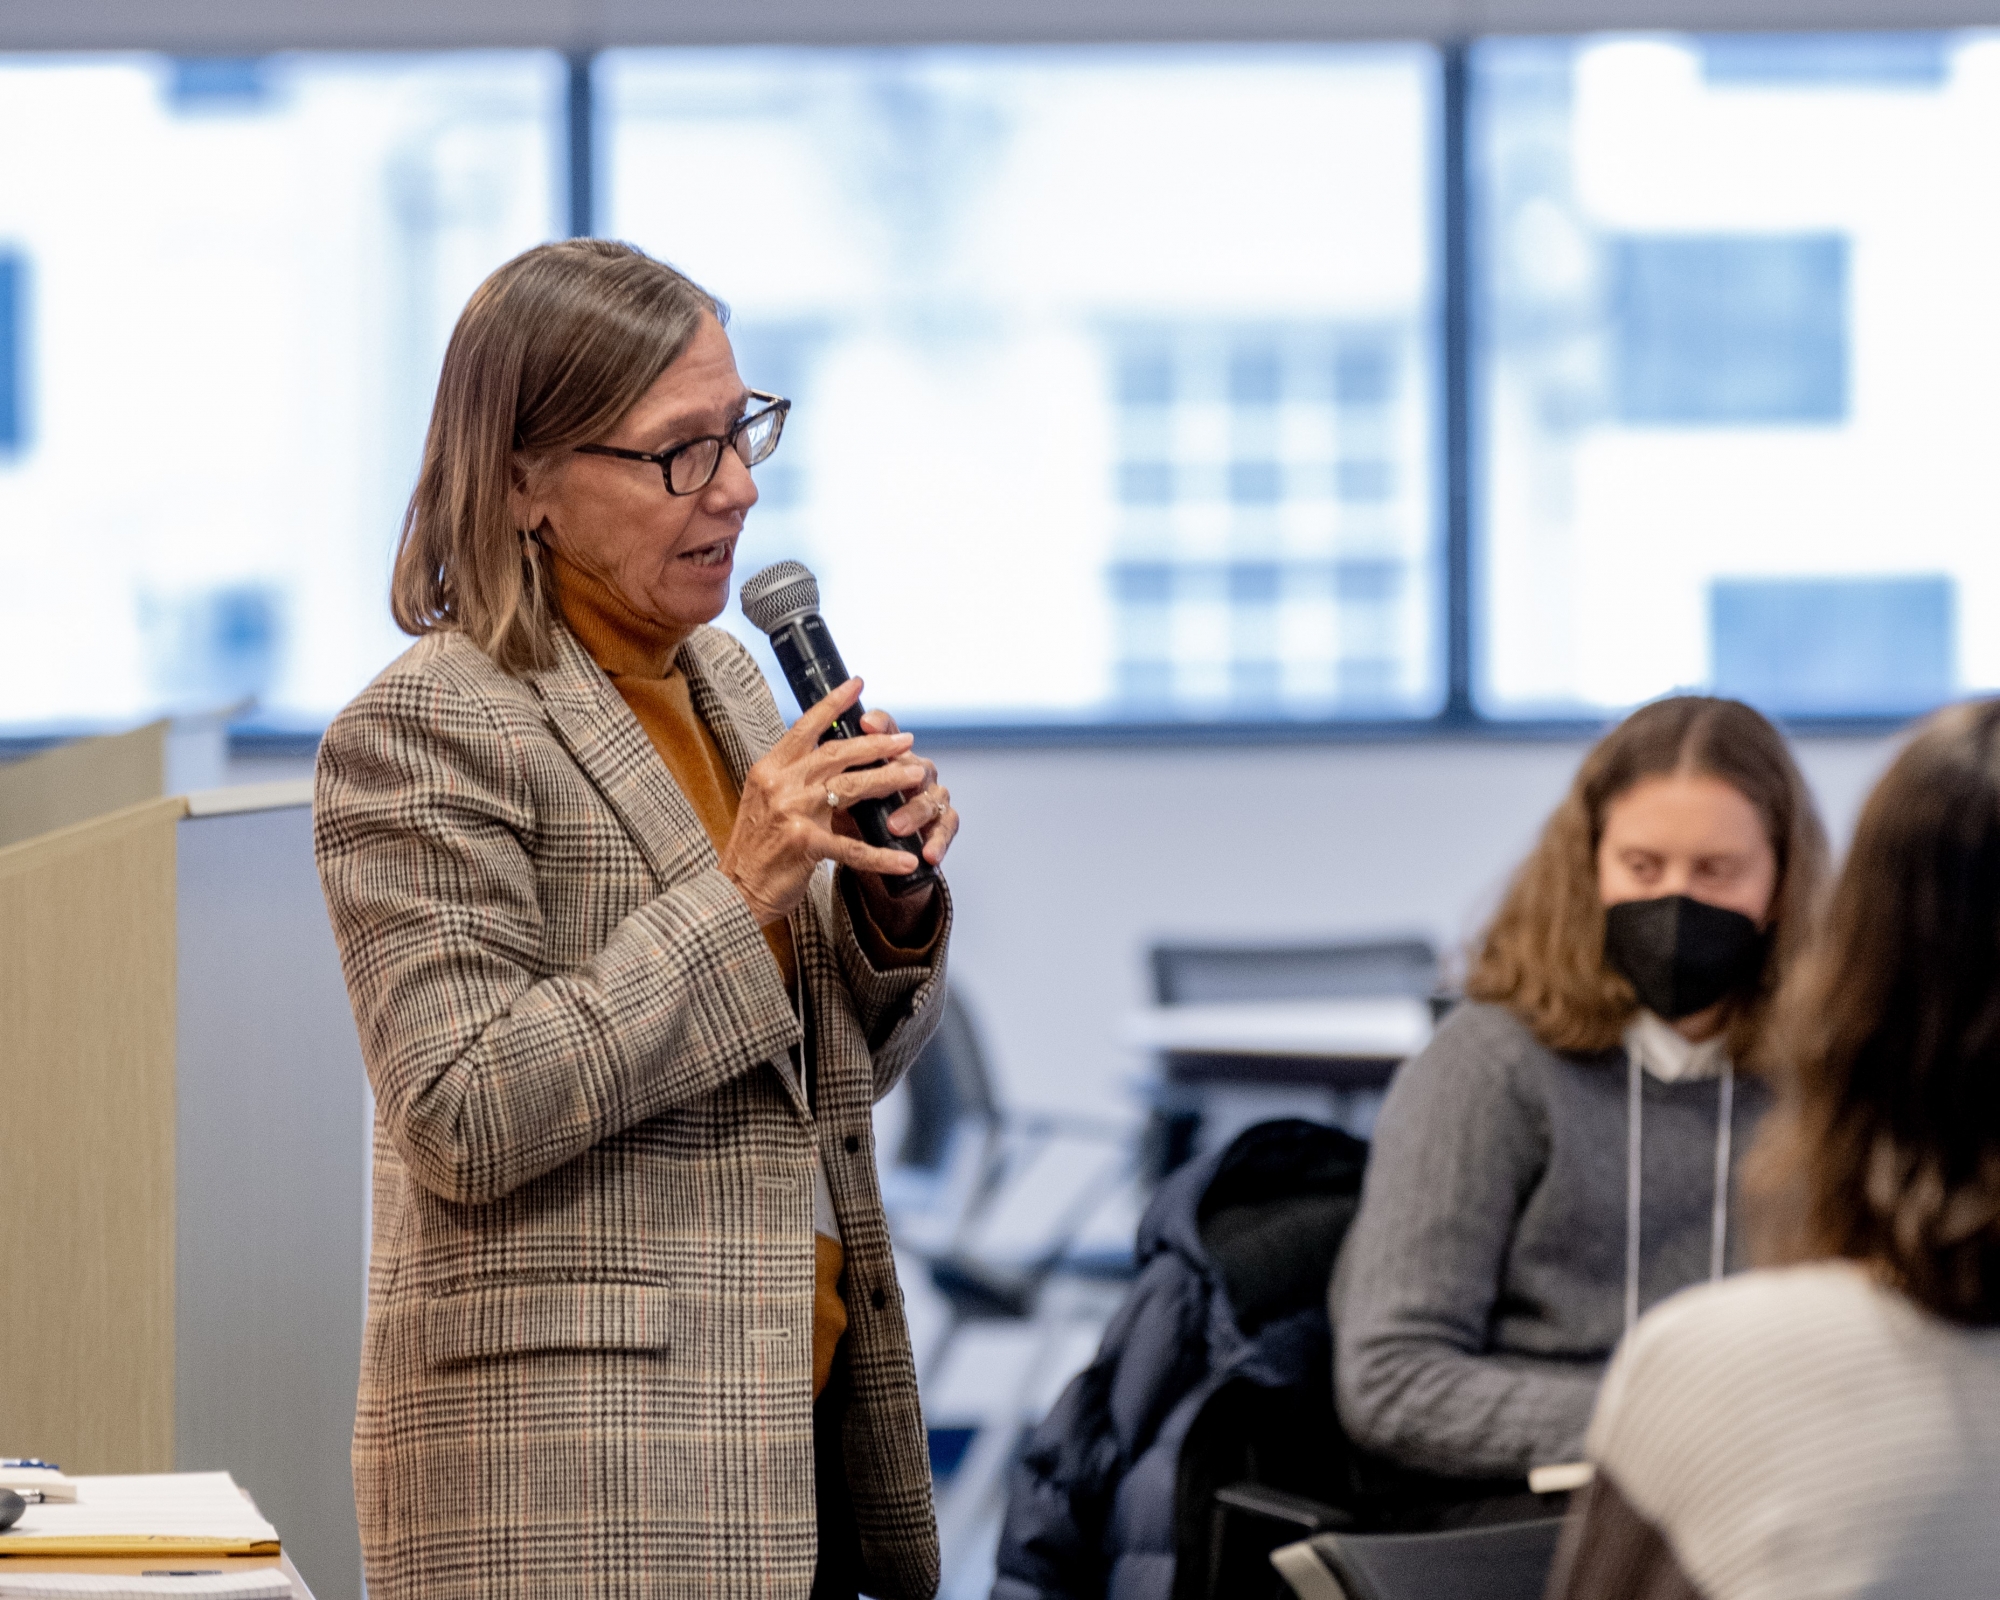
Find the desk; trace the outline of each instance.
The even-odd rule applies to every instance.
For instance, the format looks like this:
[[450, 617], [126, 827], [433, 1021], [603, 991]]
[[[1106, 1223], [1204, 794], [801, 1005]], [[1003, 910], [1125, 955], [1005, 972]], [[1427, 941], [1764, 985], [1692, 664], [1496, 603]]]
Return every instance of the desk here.
[[1329, 1122], [1367, 1138], [1383, 1093], [1399, 1065], [1428, 1042], [1432, 1029], [1432, 1009], [1426, 999], [1394, 997], [1158, 1005], [1127, 1016], [1123, 1041], [1158, 1063], [1144, 1168], [1156, 1180], [1199, 1152], [1217, 1147], [1254, 1123], [1288, 1115]]
[[1397, 1066], [1428, 1042], [1432, 1026], [1429, 1002], [1411, 997], [1156, 1006], [1130, 1015], [1124, 1031], [1125, 1042], [1158, 1058], [1166, 1083], [1311, 1088], [1339, 1092], [1385, 1089]]
[[287, 1554], [275, 1556], [210, 1556], [119, 1558], [63, 1557], [7, 1557], [0, 1560], [0, 1575], [51, 1572], [74, 1572], [127, 1575], [173, 1567], [178, 1570], [233, 1571], [270, 1567], [282, 1568], [292, 1587], [294, 1600], [315, 1600], [310, 1590]]

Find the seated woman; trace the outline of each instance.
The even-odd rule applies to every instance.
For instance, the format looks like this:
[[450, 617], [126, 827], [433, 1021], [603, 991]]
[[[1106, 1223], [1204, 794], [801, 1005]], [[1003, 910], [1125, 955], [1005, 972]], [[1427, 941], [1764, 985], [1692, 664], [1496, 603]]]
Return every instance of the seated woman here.
[[1824, 931], [1779, 1000], [1778, 1043], [1790, 1073], [1785, 1098], [1749, 1165], [1760, 1245], [1791, 1263], [1681, 1296], [1640, 1323], [1612, 1366], [1588, 1440], [1599, 1473], [1575, 1507], [1550, 1593], [1556, 1599], [1642, 1594], [1659, 1600], [1909, 1595], [1944, 1600], [1994, 1594], [2000, 1559], [1994, 1483], [2000, 1480], [2000, 701], [1940, 712], [1905, 750], [1867, 804]]
[[1335, 1384], [1341, 1419], [1353, 1441], [1404, 1466], [1447, 1477], [1518, 1480], [1535, 1466], [1577, 1460], [1607, 1355], [1642, 1308], [1739, 1261], [1728, 1196], [1734, 1161], [1768, 1102], [1754, 1071], [1764, 1062], [1768, 999], [1799, 943], [1827, 874], [1825, 838], [1808, 793], [1779, 733], [1753, 710], [1733, 700], [1678, 696], [1641, 708], [1591, 750], [1481, 941], [1462, 1004], [1397, 1076], [1380, 1115], [1363, 1200], [1334, 1276]]

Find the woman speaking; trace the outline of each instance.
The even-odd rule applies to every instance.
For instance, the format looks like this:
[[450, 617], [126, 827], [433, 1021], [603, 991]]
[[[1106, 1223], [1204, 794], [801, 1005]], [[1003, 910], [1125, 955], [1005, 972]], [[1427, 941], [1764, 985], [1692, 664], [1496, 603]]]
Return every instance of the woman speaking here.
[[757, 493], [749, 470], [777, 446], [789, 402], [744, 387], [715, 301], [681, 274], [624, 245], [585, 239], [536, 248], [497, 270], [472, 297], [451, 338], [392, 583], [396, 620], [419, 640], [336, 718], [320, 749], [315, 849], [376, 1099], [373, 1247], [353, 1464], [367, 1581], [376, 1596], [930, 1596], [939, 1571], [925, 1439], [873, 1160], [870, 1111], [921, 1047], [940, 1009], [951, 906], [941, 886], [898, 898], [883, 883], [916, 859], [862, 842], [845, 809], [859, 799], [902, 796], [890, 825], [940, 863], [959, 825], [946, 789], [886, 715], [869, 713], [865, 737], [822, 749], [817, 739], [861, 692], [851, 681], [787, 729], [748, 652], [710, 624], [727, 603], [734, 547]]

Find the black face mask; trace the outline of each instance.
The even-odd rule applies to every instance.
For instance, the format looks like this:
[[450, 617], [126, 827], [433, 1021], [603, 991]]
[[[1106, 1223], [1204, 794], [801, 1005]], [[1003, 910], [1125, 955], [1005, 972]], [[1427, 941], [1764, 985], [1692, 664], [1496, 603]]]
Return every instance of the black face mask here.
[[1762, 972], [1769, 941], [1749, 917], [1681, 895], [1615, 904], [1606, 909], [1605, 958], [1610, 966], [1630, 981], [1642, 1005], [1672, 1022], [1702, 1011], [1733, 993], [1751, 988]]

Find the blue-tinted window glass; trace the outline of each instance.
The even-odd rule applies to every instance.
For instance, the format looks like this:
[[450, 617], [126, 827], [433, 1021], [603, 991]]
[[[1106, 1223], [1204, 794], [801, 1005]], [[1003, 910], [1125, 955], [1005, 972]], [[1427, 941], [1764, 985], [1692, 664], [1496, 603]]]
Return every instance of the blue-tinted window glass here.
[[[12, 335], [13, 449], [0, 460], [0, 727], [17, 731], [126, 723], [162, 710], [219, 708], [250, 700], [266, 724], [317, 728], [409, 641], [394, 628], [387, 605], [390, 558], [419, 458], [444, 342], [469, 293], [495, 265], [556, 232], [563, 63], [551, 54], [282, 56], [181, 62], [158, 56], [0, 57], [0, 259], [15, 262]], [[75, 649], [75, 614], [49, 595], [91, 594], [90, 649]]]
[[1127, 505], [1160, 506], [1171, 504], [1174, 497], [1174, 469], [1172, 463], [1153, 461], [1130, 461], [1119, 464], [1119, 498]]
[[1266, 461], [1240, 461], [1231, 463], [1229, 470], [1229, 498], [1238, 505], [1275, 505], [1283, 499], [1283, 468], [1279, 463]]
[[1704, 78], [1710, 85], [1748, 87], [1855, 87], [1936, 89], [1943, 84], [1951, 61], [1951, 40], [1940, 33], [1859, 33], [1810, 36], [1752, 34], [1703, 36], [1697, 43]]
[[1404, 576], [1400, 568], [1391, 563], [1357, 561], [1340, 564], [1335, 570], [1336, 590], [1341, 600], [1362, 603], [1382, 604], [1394, 599]]
[[1283, 363], [1277, 350], [1259, 344], [1237, 349], [1231, 358], [1229, 369], [1230, 400], [1237, 405], [1275, 404], [1282, 397]]
[[1839, 236], [1808, 235], [1799, 237], [1625, 236], [1608, 239], [1617, 418], [1627, 424], [1737, 424], [1840, 421], [1847, 407], [1847, 241]]
[[1273, 562], [1244, 561], [1231, 564], [1228, 576], [1230, 599], [1239, 606], [1273, 605], [1279, 597], [1282, 585], [1280, 564]]
[[1130, 606], [1161, 605], [1171, 601], [1174, 585], [1174, 568], [1165, 562], [1124, 562], [1111, 568], [1112, 580], [1121, 601]]
[[1894, 578], [1717, 579], [1710, 590], [1710, 624], [1714, 689], [1780, 714], [1906, 714], [1924, 710], [1953, 695], [1955, 650], [1955, 582], [1946, 575]]
[[1170, 352], [1155, 350], [1141, 350], [1124, 352], [1116, 363], [1116, 391], [1119, 402], [1126, 406], [1167, 405], [1173, 400], [1173, 364]]
[[173, 107], [180, 113], [260, 110], [268, 101], [273, 85], [262, 58], [176, 58], [171, 65], [166, 94]]
[[1380, 460], [1342, 460], [1336, 465], [1336, 494], [1341, 501], [1351, 503], [1377, 503], [1390, 500], [1394, 495], [1396, 483], [1394, 463]]
[[1983, 34], [1817, 37], [1507, 39], [1476, 45], [1470, 73], [1475, 571], [1482, 605], [1474, 686], [1479, 707], [1499, 715], [1598, 714], [1679, 688], [1723, 687], [1792, 714], [1901, 710], [2000, 683], [2000, 486], [1983, 464], [2000, 432], [2000, 236], [1981, 197], [1991, 185], [1984, 142], [1967, 131], [2000, 123], [2000, 37]]
[[1262, 705], [1276, 710], [1282, 702], [1283, 682], [1282, 663], [1269, 657], [1239, 657], [1231, 661], [1230, 674], [1232, 698], [1248, 707]]
[[26, 325], [27, 321], [27, 265], [16, 253], [0, 251], [0, 453], [17, 452], [25, 442], [27, 419]]
[[[784, 555], [813, 565], [844, 652], [884, 706], [916, 722], [1423, 714], [1437, 705], [1433, 416], [1435, 56], [1428, 48], [1254, 47], [683, 50], [612, 52], [597, 70], [607, 160], [605, 228], [677, 263], [730, 304], [740, 370], [763, 388], [769, 325], [809, 326], [780, 457], [799, 471], [784, 516], [753, 509], [737, 557], [740, 574]], [[1386, 563], [1403, 575], [1391, 594], [1359, 607], [1281, 575], [1344, 561]], [[728, 173], [691, 209], [675, 173]], [[1342, 491], [1339, 462], [1368, 462], [1357, 492]], [[1038, 649], [1019, 656], [1021, 618], [1035, 618]]]
[[1336, 401], [1343, 406], [1377, 406], [1386, 404], [1393, 398], [1397, 368], [1392, 352], [1371, 344], [1342, 345], [1336, 356], [1334, 366], [1334, 392]]

